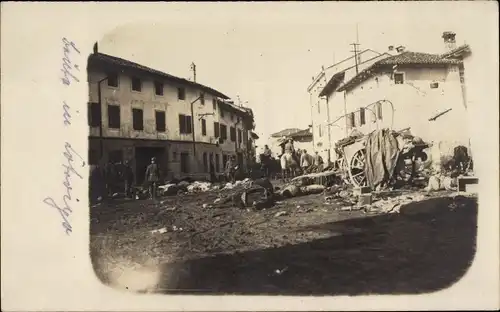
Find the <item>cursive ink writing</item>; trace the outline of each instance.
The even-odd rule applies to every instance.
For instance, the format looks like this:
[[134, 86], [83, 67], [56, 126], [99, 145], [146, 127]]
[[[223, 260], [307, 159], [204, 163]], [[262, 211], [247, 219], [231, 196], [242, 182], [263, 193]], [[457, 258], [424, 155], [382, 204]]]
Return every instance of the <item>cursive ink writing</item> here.
[[62, 198], [62, 205], [57, 204], [55, 200], [51, 197], [48, 197], [43, 200], [43, 202], [51, 207], [56, 209], [59, 213], [63, 220], [62, 225], [64, 229], [66, 234], [69, 235], [72, 233], [72, 227], [69, 218], [73, 211], [71, 207], [71, 201], [73, 200], [72, 193], [73, 188], [71, 180], [72, 176], [76, 176], [81, 179], [84, 177], [78, 172], [74, 166], [75, 157], [78, 157], [81, 162], [81, 166], [84, 167], [85, 163], [84, 159], [74, 150], [70, 143], [65, 142], [63, 155], [67, 161], [62, 165], [64, 168], [64, 178], [63, 183], [65, 190], [65, 192]]
[[70, 122], [71, 116], [69, 112], [70, 108], [69, 105], [67, 105], [66, 101], [63, 101], [63, 121], [65, 126], [67, 126], [71, 125], [71, 120]]
[[80, 54], [80, 52], [76, 46], [74, 42], [70, 41], [66, 38], [62, 38], [63, 46], [63, 50], [64, 54], [62, 67], [61, 71], [65, 77], [61, 78], [63, 84], [69, 86], [72, 80], [79, 82], [79, 80], [72, 71], [75, 69], [79, 72], [79, 65], [72, 62], [70, 57], [72, 52], [74, 51]]

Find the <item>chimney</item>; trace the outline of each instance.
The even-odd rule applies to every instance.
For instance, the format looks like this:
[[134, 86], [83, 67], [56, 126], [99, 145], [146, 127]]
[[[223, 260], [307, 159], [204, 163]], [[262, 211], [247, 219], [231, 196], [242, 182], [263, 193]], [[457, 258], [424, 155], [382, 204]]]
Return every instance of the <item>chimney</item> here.
[[396, 48], [397, 53], [403, 53], [405, 51], [405, 47], [401, 45], [397, 47]]
[[444, 41], [445, 48], [445, 52], [448, 52], [456, 48], [456, 43], [455, 38], [456, 34], [453, 32], [449, 31], [445, 31], [444, 33], [443, 31], [442, 37]]
[[393, 51], [394, 50], [394, 46], [393, 45], [389, 45], [391, 46], [388, 46], [388, 51]]
[[98, 44], [96, 41], [93, 47], [93, 52], [94, 54], [98, 54]]
[[192, 62], [190, 68], [192, 72], [192, 76], [193, 82], [196, 82], [196, 66], [194, 62]]

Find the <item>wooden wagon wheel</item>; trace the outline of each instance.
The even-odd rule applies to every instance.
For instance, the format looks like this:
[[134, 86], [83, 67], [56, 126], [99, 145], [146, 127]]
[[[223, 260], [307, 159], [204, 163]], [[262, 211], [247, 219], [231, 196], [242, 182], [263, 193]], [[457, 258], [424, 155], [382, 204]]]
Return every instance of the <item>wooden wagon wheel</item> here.
[[348, 171], [351, 182], [355, 187], [360, 187], [367, 186], [367, 181], [364, 168], [365, 168], [366, 157], [365, 156], [365, 150], [366, 149], [362, 148], [355, 153], [352, 157], [350, 161]]

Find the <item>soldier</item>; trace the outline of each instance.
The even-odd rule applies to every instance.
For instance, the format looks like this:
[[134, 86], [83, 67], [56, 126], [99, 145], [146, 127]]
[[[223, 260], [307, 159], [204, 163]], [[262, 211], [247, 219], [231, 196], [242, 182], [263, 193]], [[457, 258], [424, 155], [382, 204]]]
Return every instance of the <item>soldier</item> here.
[[123, 165], [122, 176], [124, 183], [125, 192], [125, 196], [128, 198], [132, 195], [131, 193], [132, 185], [134, 178], [132, 169], [130, 166], [129, 161], [125, 161]]
[[151, 164], [147, 167], [145, 176], [148, 183], [150, 196], [151, 199], [156, 199], [156, 194], [157, 184], [159, 180], [160, 176], [160, 171], [158, 166], [156, 163], [156, 159], [154, 156], [151, 160]]

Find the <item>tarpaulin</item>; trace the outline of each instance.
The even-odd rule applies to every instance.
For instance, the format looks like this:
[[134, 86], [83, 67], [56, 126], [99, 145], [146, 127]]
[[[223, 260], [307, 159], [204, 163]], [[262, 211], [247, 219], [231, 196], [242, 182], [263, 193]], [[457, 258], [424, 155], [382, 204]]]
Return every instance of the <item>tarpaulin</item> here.
[[400, 151], [398, 142], [392, 131], [388, 129], [382, 129], [380, 130], [376, 130], [369, 134], [367, 138], [365, 147], [366, 155], [365, 173], [369, 187], [374, 188], [381, 184], [389, 181], [393, 177]]

